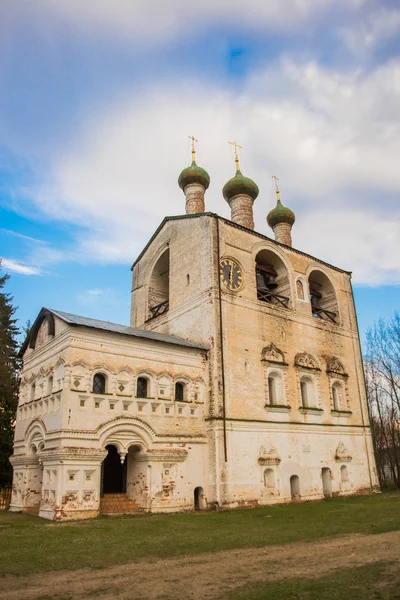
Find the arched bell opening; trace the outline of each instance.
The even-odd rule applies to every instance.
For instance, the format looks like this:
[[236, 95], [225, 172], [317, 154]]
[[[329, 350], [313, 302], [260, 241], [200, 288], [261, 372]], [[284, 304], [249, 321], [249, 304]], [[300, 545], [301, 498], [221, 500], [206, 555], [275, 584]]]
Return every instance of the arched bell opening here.
[[110, 444], [105, 447], [108, 453], [103, 462], [102, 469], [102, 495], [121, 493], [126, 493], [128, 456], [127, 455], [122, 463], [121, 461], [121, 457], [116, 446]]
[[287, 269], [282, 259], [276, 254], [270, 250], [264, 249], [259, 252], [256, 257], [256, 276], [257, 300], [270, 304], [286, 308], [290, 308], [291, 302], [290, 283]]
[[170, 260], [170, 252], [168, 247], [159, 258], [153, 268], [149, 283], [148, 292], [148, 319], [154, 318], [168, 311], [169, 307], [169, 282]]
[[338, 308], [336, 294], [333, 285], [326, 275], [320, 271], [315, 270], [310, 273], [309, 278], [309, 286], [311, 306], [312, 315], [332, 323], [338, 323]]

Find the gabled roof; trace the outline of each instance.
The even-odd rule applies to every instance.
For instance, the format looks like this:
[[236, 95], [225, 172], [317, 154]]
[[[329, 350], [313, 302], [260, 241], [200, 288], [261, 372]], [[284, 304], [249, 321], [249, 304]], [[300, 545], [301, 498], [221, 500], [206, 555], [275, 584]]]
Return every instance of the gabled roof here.
[[28, 346], [34, 349], [38, 330], [45, 319], [49, 319], [50, 326], [55, 316], [74, 327], [84, 327], [111, 332], [143, 339], [147, 339], [180, 346], [203, 350], [208, 350], [208, 348], [194, 344], [176, 336], [141, 329], [90, 318], [76, 315], [52, 309], [42, 308], [31, 329], [30, 333], [24, 342], [21, 348], [20, 354], [23, 354]]

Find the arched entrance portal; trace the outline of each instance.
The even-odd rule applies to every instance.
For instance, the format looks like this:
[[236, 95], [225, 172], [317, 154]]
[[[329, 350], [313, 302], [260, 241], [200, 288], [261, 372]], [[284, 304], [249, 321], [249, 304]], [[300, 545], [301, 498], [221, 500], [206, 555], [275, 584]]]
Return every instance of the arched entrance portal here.
[[103, 494], [118, 493], [126, 493], [126, 478], [128, 457], [126, 457], [124, 463], [122, 464], [117, 448], [113, 445], [107, 445], [106, 449], [108, 453], [103, 463], [103, 481], [102, 490]]

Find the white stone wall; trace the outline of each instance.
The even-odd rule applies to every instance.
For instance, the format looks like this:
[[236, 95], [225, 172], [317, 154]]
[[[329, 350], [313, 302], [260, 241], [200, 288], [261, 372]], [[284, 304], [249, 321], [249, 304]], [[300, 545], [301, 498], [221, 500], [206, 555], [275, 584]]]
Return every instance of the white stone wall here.
[[[216, 218], [206, 216], [167, 222], [134, 268], [134, 289], [137, 281], [142, 282], [141, 293], [133, 292], [132, 323], [159, 331], [168, 331], [209, 345], [210, 384], [207, 410], [210, 459], [211, 502], [231, 503], [231, 490], [227, 483], [228, 474], [235, 483], [235, 498], [257, 501], [263, 498], [258, 485], [248, 483], [248, 475], [257, 463], [259, 444], [251, 445], [252, 434], [238, 438], [227, 434], [224, 444], [222, 376], [218, 278], [218, 257], [230, 256], [238, 262], [244, 276], [244, 285], [237, 294], [222, 287], [222, 328], [225, 369], [225, 399], [226, 431], [232, 423], [261, 422], [265, 432], [279, 433], [289, 447], [305, 436], [311, 439], [311, 455], [322, 453], [327, 468], [336, 473], [338, 464], [329, 452], [331, 432], [346, 431], [345, 440], [369, 438], [368, 416], [360, 352], [349, 275], [303, 254], [219, 220], [219, 249], [217, 245]], [[170, 311], [152, 321], [140, 322], [146, 277], [155, 257], [165, 243], [170, 248]], [[276, 255], [283, 267], [278, 279], [285, 282], [285, 295], [289, 296], [288, 308], [259, 301], [257, 297], [255, 270], [256, 255], [265, 249]], [[310, 273], [317, 271], [328, 278], [336, 294], [328, 308], [337, 307], [336, 323], [312, 316], [308, 280]], [[369, 441], [354, 449], [352, 490], [368, 490], [377, 486], [374, 458]], [[320, 464], [308, 468], [309, 457], [294, 451], [296, 463], [302, 469], [301, 486], [306, 497], [321, 497], [320, 482], [321, 468]], [[273, 371], [281, 376], [281, 407], [268, 407], [268, 375]], [[300, 385], [303, 376], [312, 382], [313, 397], [311, 409], [302, 409]], [[335, 381], [342, 385], [341, 412], [333, 410], [332, 386]], [[314, 361], [313, 369], [296, 364], [296, 355], [310, 355]], [[281, 354], [272, 361], [264, 360], [263, 350], [269, 347], [277, 348]], [[328, 366], [336, 358], [343, 366], [343, 373], [331, 373]], [[184, 273], [201, 288], [193, 289], [186, 287]], [[291, 469], [291, 459], [283, 457], [280, 469]], [[244, 451], [251, 454], [250, 463], [241, 461], [238, 457]], [[279, 498], [290, 497], [286, 489]], [[207, 275], [202, 279], [199, 273], [200, 268]], [[302, 287], [302, 294], [298, 293], [298, 280]], [[227, 449], [227, 462], [225, 462], [225, 444]]]

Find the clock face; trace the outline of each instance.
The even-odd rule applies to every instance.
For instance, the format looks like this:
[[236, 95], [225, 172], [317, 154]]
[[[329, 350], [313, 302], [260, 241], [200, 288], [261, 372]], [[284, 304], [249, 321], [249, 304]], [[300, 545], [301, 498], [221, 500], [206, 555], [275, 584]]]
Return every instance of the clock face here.
[[229, 258], [221, 259], [219, 268], [220, 278], [222, 282], [229, 290], [233, 291], [237, 291], [241, 289], [243, 285], [244, 281], [242, 272], [241, 268], [235, 260]]

